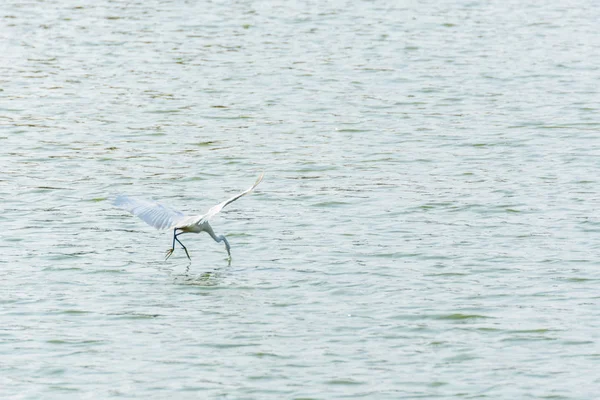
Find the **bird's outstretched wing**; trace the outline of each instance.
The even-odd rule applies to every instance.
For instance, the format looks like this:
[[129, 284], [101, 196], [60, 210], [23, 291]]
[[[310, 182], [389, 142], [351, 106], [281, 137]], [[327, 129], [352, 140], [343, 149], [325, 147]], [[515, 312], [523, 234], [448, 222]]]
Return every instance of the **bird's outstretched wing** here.
[[262, 181], [264, 175], [264, 171], [258, 178], [256, 182], [251, 187], [246, 190], [211, 208], [210, 208], [208, 212], [202, 216], [201, 221], [207, 221], [212, 217], [217, 214], [226, 206], [232, 202], [249, 193], [254, 190], [257, 185]]
[[182, 213], [171, 209], [158, 203], [134, 198], [124, 195], [119, 195], [114, 199], [113, 204], [123, 209], [140, 218], [148, 224], [160, 230], [171, 228], [187, 217]]

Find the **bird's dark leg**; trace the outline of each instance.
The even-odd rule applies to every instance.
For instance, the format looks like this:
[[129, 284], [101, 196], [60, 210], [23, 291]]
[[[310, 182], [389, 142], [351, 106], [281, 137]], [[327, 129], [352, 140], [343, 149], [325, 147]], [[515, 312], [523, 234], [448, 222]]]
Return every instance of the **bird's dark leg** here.
[[168, 250], [167, 251], [165, 261], [171, 256], [174, 251], [175, 247], [175, 242], [179, 243], [185, 251], [186, 255], [191, 262], [191, 259], [187, 250], [187, 249], [181, 242], [177, 237], [184, 232], [177, 233], [178, 228], [175, 228], [174, 231], [173, 241], [172, 248]]
[[177, 235], [176, 233], [177, 229], [176, 227], [174, 230], [174, 234], [172, 248], [168, 250], [167, 249], [165, 261], [173, 254], [175, 247], [175, 243]]
[[181, 245], [185, 252], [187, 257], [191, 262], [191, 259], [187, 250], [187, 249], [180, 241], [177, 237], [179, 235], [183, 233], [183, 232], [178, 233], [180, 234], [175, 234], [174, 236], [174, 240], [178, 242]]

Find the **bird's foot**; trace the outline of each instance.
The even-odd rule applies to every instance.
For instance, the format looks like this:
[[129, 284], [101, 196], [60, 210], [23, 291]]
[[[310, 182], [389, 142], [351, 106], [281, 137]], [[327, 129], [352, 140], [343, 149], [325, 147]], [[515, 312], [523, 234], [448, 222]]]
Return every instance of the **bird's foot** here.
[[166, 255], [165, 260], [166, 262], [172, 254], [173, 254], [174, 250], [175, 249], [170, 249], [166, 251]]

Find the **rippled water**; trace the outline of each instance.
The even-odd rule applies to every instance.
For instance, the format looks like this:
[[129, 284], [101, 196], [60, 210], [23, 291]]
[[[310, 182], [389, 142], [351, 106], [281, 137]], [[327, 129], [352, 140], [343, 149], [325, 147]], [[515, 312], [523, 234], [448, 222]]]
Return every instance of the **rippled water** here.
[[[344, 1], [318, 2], [97, 1], [88, 3], [65, 1], [5, 2], [0, 11], [0, 197], [3, 203], [0, 218], [0, 398], [75, 398], [314, 398], [506, 398], [590, 399], [598, 395], [600, 351], [599, 265], [600, 73], [600, 11], [594, 2], [446, 2]], [[203, 234], [182, 236], [193, 258], [190, 265], [180, 248], [167, 263], [162, 259], [171, 242], [171, 233], [160, 233], [110, 204], [109, 195], [123, 193], [159, 200], [182, 211], [198, 214], [251, 184], [262, 170], [266, 177], [255, 193], [231, 205], [212, 225], [232, 243], [233, 262], [228, 266], [224, 247]]]

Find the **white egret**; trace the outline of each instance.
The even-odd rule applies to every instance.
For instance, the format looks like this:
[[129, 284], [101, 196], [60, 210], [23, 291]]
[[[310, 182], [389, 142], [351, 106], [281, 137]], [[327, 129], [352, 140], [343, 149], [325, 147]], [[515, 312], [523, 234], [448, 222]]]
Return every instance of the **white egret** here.
[[123, 195], [119, 195], [114, 199], [113, 204], [140, 218], [148, 224], [160, 230], [173, 229], [174, 234], [172, 248], [167, 250], [165, 261], [171, 256], [175, 248], [175, 242], [179, 243], [185, 251], [187, 257], [191, 260], [188, 251], [178, 238], [178, 236], [184, 233], [194, 233], [207, 232], [217, 243], [224, 242], [228, 255], [229, 260], [231, 259], [230, 246], [228, 241], [223, 235], [217, 236], [209, 224], [209, 219], [220, 212], [224, 207], [243, 196], [253, 191], [263, 178], [264, 172], [258, 178], [254, 185], [242, 192], [210, 208], [206, 214], [195, 216], [187, 216], [180, 212], [173, 210], [158, 203], [130, 197]]

